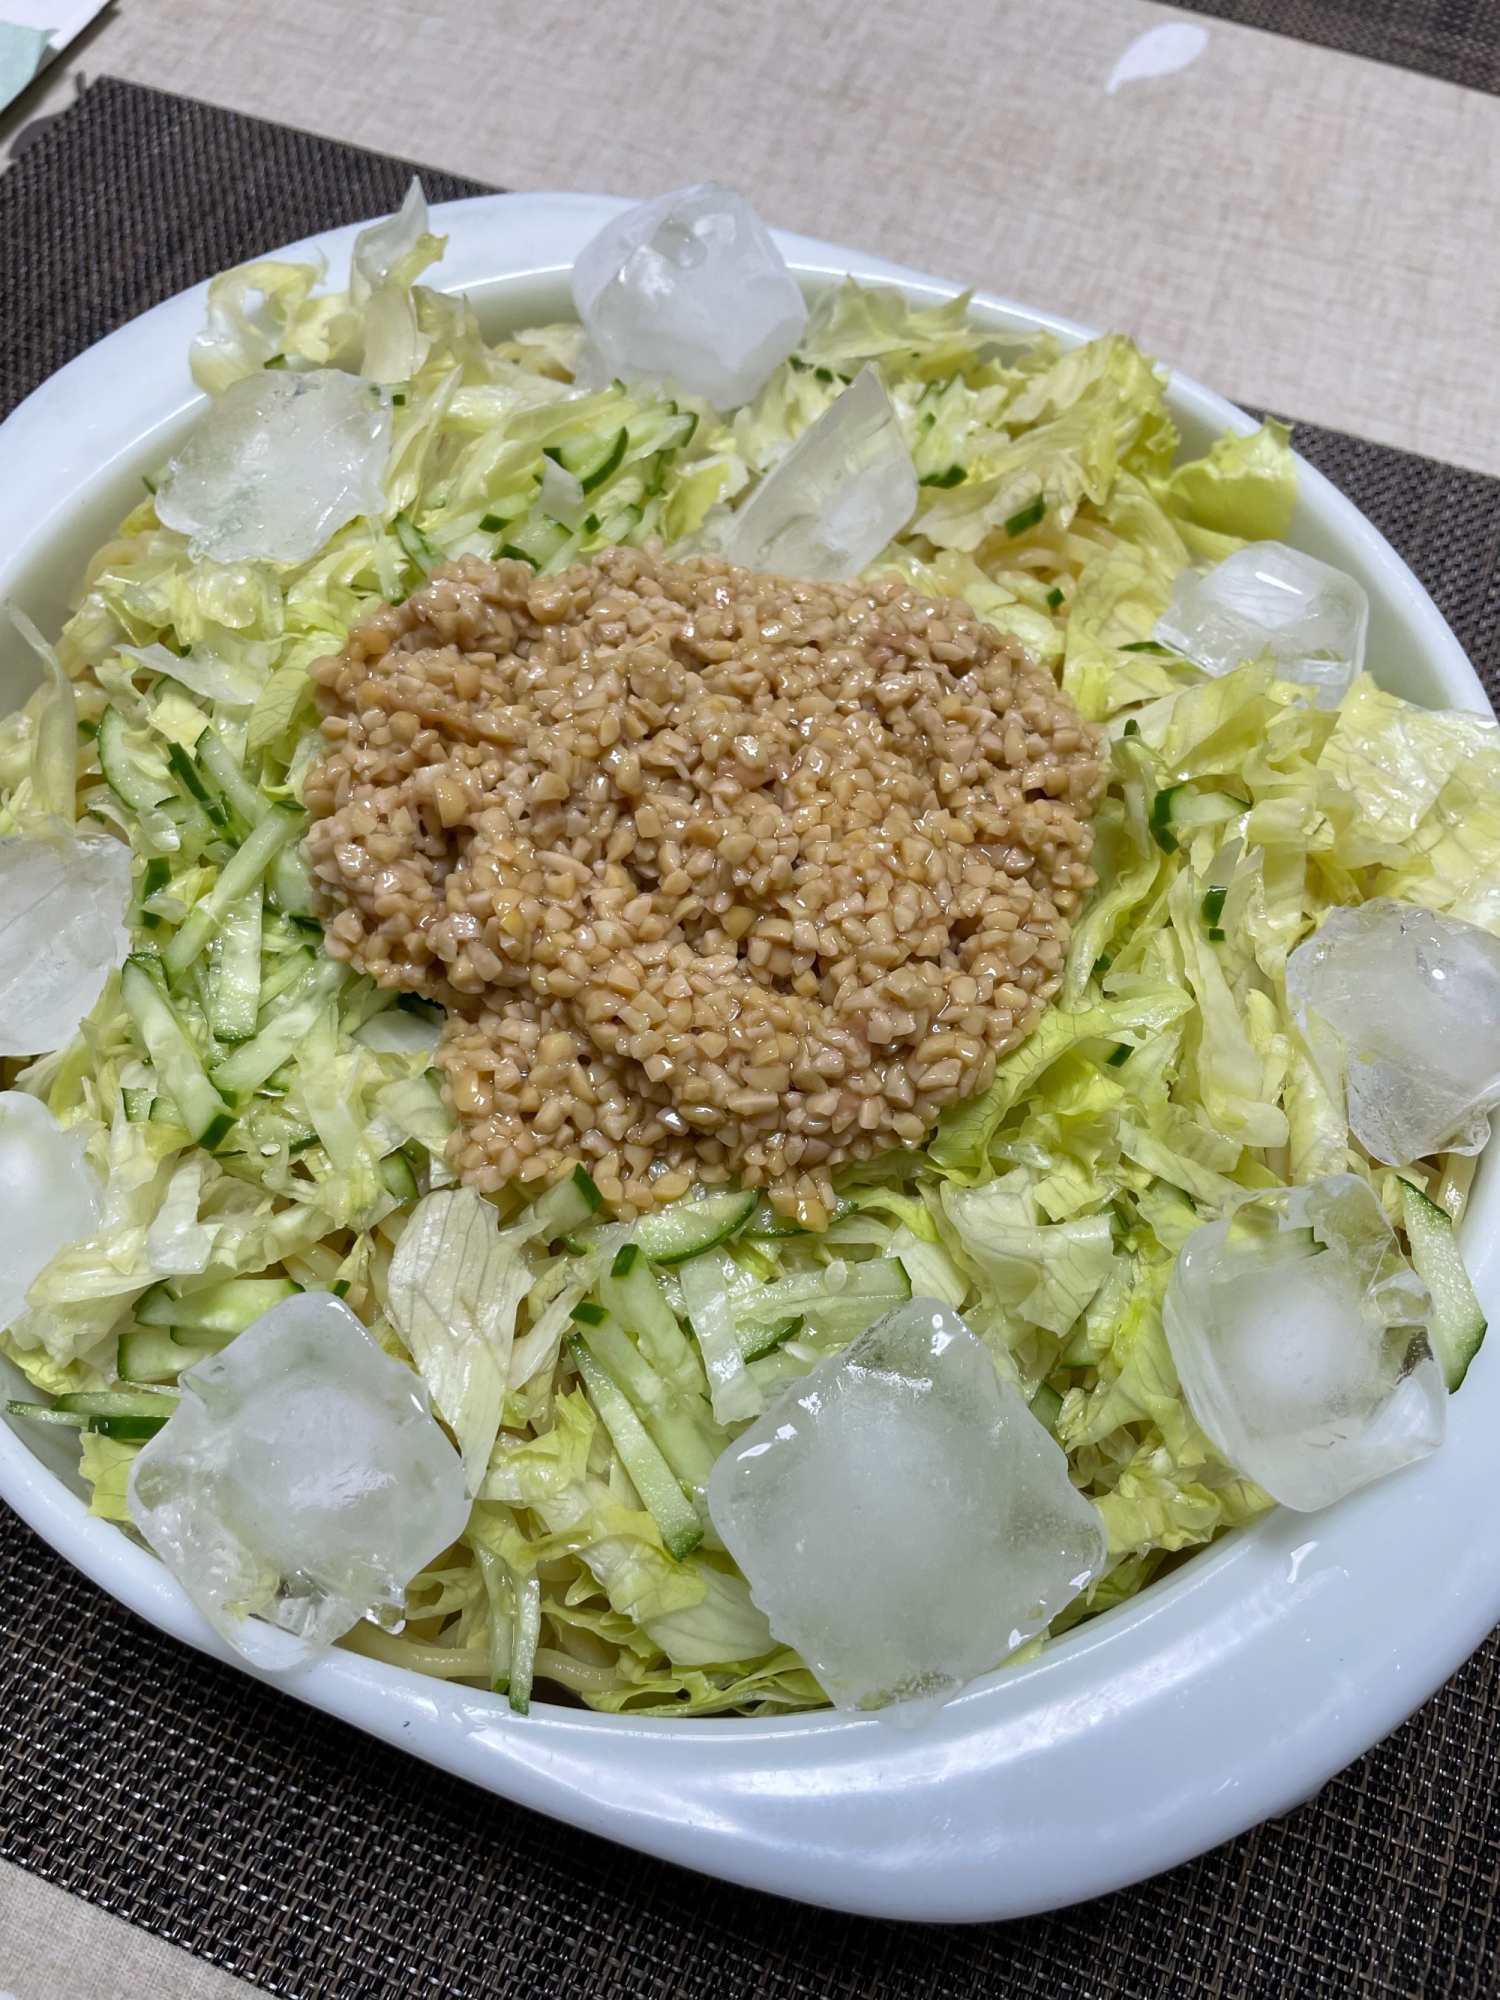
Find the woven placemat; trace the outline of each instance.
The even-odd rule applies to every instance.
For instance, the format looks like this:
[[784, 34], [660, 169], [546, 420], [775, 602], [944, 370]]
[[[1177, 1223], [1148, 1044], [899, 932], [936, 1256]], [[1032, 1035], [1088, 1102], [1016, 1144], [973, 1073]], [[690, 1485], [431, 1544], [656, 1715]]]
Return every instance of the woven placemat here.
[[[1500, 1644], [1492, 1640], [1418, 1716], [1299, 1811], [1149, 1885], [1073, 1910], [1011, 1926], [930, 1929], [839, 1918], [700, 1880], [495, 1801], [162, 1638], [93, 1588], [0, 1507], [0, 1854], [274, 1992], [303, 2000], [490, 2000], [992, 2000], [1211, 2000], [1494, 1995], [1500, 1988]], [[408, 166], [148, 91], [104, 81], [46, 132], [0, 183], [0, 268], [8, 274], [0, 375], [9, 404], [112, 325], [218, 268], [293, 237], [390, 207], [404, 190]], [[1500, 686], [1500, 596], [1495, 579], [1500, 483], [1303, 426], [1296, 444], [1354, 497], [1419, 571], [1494, 691]], [[435, 198], [474, 192], [471, 184], [425, 175]]]
[[1410, 69], [1453, 83], [1491, 92], [1500, 91], [1500, 0], [1174, 0], [1192, 11]]

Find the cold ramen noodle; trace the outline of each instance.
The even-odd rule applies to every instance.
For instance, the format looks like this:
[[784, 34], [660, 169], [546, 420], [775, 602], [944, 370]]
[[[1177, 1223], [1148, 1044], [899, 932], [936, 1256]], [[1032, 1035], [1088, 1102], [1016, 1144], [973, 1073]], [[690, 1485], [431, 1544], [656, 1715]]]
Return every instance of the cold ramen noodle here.
[[216, 279], [191, 364], [210, 403], [81, 580], [72, 616], [51, 640], [10, 608], [43, 681], [0, 732], [0, 932], [6, 988], [0, 1121], [0, 1347], [31, 1385], [11, 1420], [76, 1433], [93, 1511], [145, 1539], [230, 1642], [271, 1665], [331, 1644], [472, 1686], [649, 1715], [874, 1709], [908, 1721], [1276, 1505], [1315, 1510], [1434, 1451], [1485, 1324], [1453, 1236], [1500, 1091], [1500, 743], [1489, 717], [1423, 711], [1385, 692], [1359, 583], [1291, 547], [1297, 465], [1274, 422], [1183, 460], [1155, 365], [1118, 335], [1070, 349], [849, 281], [807, 303], [749, 205], [708, 185], [622, 212], [578, 258], [572, 322], [484, 340], [468, 304], [416, 282], [441, 253], [419, 194], [357, 239], [344, 291], [311, 268], [264, 261]]

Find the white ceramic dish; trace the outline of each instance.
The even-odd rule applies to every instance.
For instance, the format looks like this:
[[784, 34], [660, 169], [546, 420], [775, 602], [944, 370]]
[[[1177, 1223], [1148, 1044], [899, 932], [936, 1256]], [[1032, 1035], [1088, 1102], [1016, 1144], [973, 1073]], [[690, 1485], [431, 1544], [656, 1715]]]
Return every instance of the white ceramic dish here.
[[[1401, 1721], [1461, 1663], [1500, 1619], [1500, 1539], [1492, 1525], [1500, 1355], [1491, 1344], [1451, 1408], [1448, 1444], [1432, 1459], [1315, 1517], [1277, 1512], [1053, 1647], [1037, 1662], [978, 1684], [917, 1733], [820, 1713], [778, 1721], [646, 1721], [539, 1705], [515, 1718], [500, 1700], [340, 1653], [274, 1680], [290, 1693], [450, 1772], [544, 1812], [686, 1866], [795, 1898], [894, 1919], [975, 1920], [1013, 1917], [1103, 1893], [1176, 1864], [1301, 1801]], [[0, 590], [53, 630], [81, 570], [200, 404], [184, 359], [204, 306], [202, 286], [141, 316], [59, 371], [0, 427]], [[1480, 684], [1430, 599], [1383, 539], [1325, 479], [1304, 465], [1293, 542], [1356, 573], [1371, 597], [1370, 661], [1386, 686], [1418, 702], [1489, 712]], [[451, 237], [440, 282], [473, 297], [489, 330], [565, 315], [572, 257], [621, 202], [591, 196], [488, 196], [438, 208], [435, 225]], [[161, 1566], [109, 1525], [88, 1517], [76, 1478], [35, 1429], [0, 1426], [0, 1494], [67, 1559], [162, 1631], [240, 1667]], [[803, 237], [781, 235], [784, 254], [811, 291], [843, 272], [893, 282], [926, 301], [951, 296], [958, 287]], [[1490, 1316], [1500, 1314], [1500, 1175], [1484, 1164], [1462, 1234], [1466, 1256]], [[1175, 377], [1168, 398], [1190, 451], [1249, 419], [1210, 391]], [[973, 313], [996, 327], [1050, 327], [1071, 344], [1089, 329], [981, 294]], [[0, 711], [11, 708], [33, 676], [15, 641], [0, 638]], [[346, 228], [286, 254], [323, 253], [341, 277], [354, 231]], [[0, 1362], [11, 1395], [21, 1379]]]

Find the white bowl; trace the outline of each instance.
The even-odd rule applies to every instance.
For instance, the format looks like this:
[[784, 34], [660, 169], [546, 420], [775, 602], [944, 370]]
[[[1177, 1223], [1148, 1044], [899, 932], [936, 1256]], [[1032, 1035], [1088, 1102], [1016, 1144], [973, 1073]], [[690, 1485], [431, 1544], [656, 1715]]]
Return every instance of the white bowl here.
[[[688, 1867], [809, 1902], [896, 1919], [985, 1920], [1014, 1917], [1098, 1895], [1177, 1864], [1300, 1802], [1410, 1714], [1500, 1621], [1500, 1538], [1492, 1526], [1500, 1357], [1485, 1349], [1451, 1408], [1448, 1443], [1432, 1458], [1314, 1517], [1277, 1511], [1061, 1641], [1031, 1665], [989, 1676], [915, 1733], [823, 1712], [777, 1720], [654, 1721], [538, 1705], [521, 1719], [499, 1699], [339, 1653], [271, 1680], [324, 1711], [494, 1792]], [[0, 592], [55, 630], [81, 570], [202, 403], [185, 361], [205, 300], [201, 286], [141, 316], [62, 369], [0, 426]], [[1293, 543], [1356, 574], [1371, 597], [1370, 662], [1385, 686], [1422, 704], [1490, 712], [1479, 682], [1431, 600], [1375, 529], [1318, 473], [1303, 464]], [[517, 194], [443, 205], [435, 218], [451, 238], [440, 281], [472, 296], [490, 330], [569, 314], [568, 272], [576, 252], [623, 203], [600, 197]], [[110, 1525], [90, 1518], [65, 1452], [23, 1422], [0, 1428], [0, 1493], [58, 1552], [159, 1629], [250, 1672], [208, 1627], [164, 1568]], [[891, 282], [929, 302], [959, 287], [807, 238], [779, 236], [787, 260], [812, 292], [842, 273]], [[1492, 1317], [1500, 1306], [1500, 1179], [1483, 1165], [1462, 1235], [1470, 1270]], [[1203, 387], [1174, 376], [1168, 398], [1190, 452], [1250, 419]], [[1077, 324], [981, 293], [971, 309], [986, 325], [1050, 328], [1071, 344], [1090, 336]], [[12, 706], [34, 675], [11, 634], [0, 639], [0, 711]], [[343, 228], [283, 254], [326, 257], [342, 276], [354, 230]], [[20, 1376], [0, 1363], [8, 1395], [21, 1391]]]

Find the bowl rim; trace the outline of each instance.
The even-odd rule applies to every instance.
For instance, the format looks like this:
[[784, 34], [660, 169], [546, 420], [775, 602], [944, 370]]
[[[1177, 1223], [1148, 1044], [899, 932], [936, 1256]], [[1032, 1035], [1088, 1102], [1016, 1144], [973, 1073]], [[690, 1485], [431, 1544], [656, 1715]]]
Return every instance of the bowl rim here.
[[[1019, 1916], [1109, 1891], [1174, 1865], [1303, 1800], [1424, 1701], [1500, 1620], [1500, 1545], [1477, 1530], [1487, 1431], [1480, 1413], [1500, 1398], [1495, 1368], [1479, 1356], [1442, 1453], [1312, 1518], [1279, 1510], [1215, 1545], [1135, 1599], [1069, 1633], [1035, 1661], [985, 1677], [917, 1732], [825, 1711], [762, 1719], [614, 1717], [537, 1702], [530, 1717], [514, 1717], [498, 1698], [342, 1652], [281, 1672], [252, 1667], [217, 1636], [157, 1559], [87, 1507], [9, 1423], [0, 1423], [0, 1495], [61, 1555], [158, 1629], [476, 1784], [574, 1824], [709, 1874], [814, 1903], [891, 1918], [974, 1921]], [[0, 424], [0, 453], [10, 472], [0, 499], [0, 597], [35, 595], [35, 569], [87, 492], [140, 465], [202, 400], [185, 367], [208, 287], [199, 284], [132, 320], [63, 367]], [[1392, 672], [1452, 706], [1490, 714], [1479, 678], [1413, 572], [1330, 482], [1303, 461], [1292, 540], [1354, 567], [1372, 598], [1372, 631], [1393, 647]], [[577, 251], [625, 199], [547, 193], [477, 197], [433, 208], [434, 225], [450, 233], [441, 286], [504, 304], [563, 282]], [[812, 288], [846, 275], [895, 284], [924, 303], [958, 296], [961, 286], [813, 238], [774, 232], [792, 270]], [[1500, 1178], [1483, 1164], [1463, 1233], [1481, 1299], [1500, 1309]], [[1202, 436], [1256, 428], [1245, 412], [1174, 370], [1167, 398], [1177, 420]], [[1050, 329], [1071, 346], [1094, 335], [1076, 321], [976, 291], [970, 310], [997, 329]], [[358, 226], [350, 224], [270, 254], [343, 260]]]

